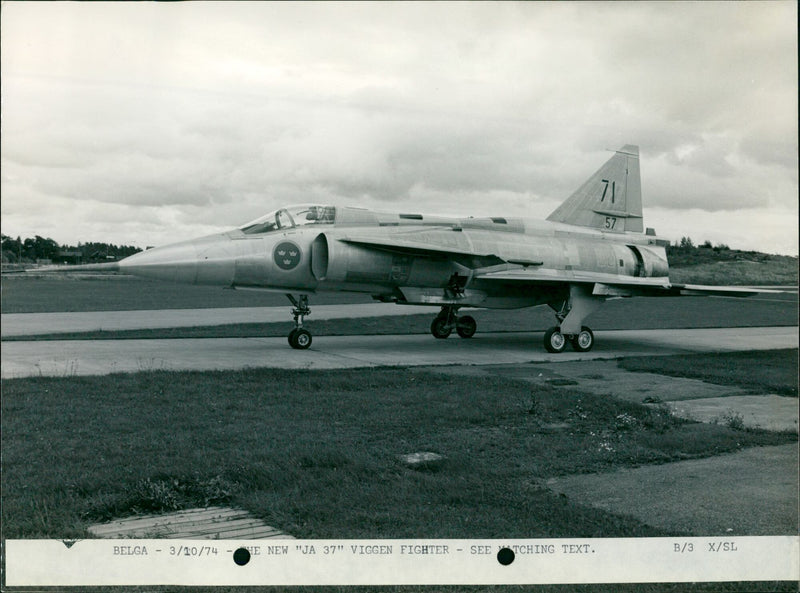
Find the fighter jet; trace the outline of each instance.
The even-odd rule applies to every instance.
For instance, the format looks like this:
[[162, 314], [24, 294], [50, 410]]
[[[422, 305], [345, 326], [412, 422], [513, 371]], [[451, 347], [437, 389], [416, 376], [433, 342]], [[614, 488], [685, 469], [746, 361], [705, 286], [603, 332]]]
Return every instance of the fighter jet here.
[[555, 323], [544, 335], [544, 348], [558, 354], [570, 346], [578, 352], [590, 351], [596, 339], [584, 320], [607, 299], [640, 296], [712, 295], [748, 296], [758, 291], [739, 288], [686, 285], [671, 283], [664, 241], [658, 239], [653, 229], [643, 227], [639, 151], [636, 145], [624, 145], [544, 221], [508, 217], [454, 218], [412, 213], [388, 213], [359, 208], [319, 204], [286, 206], [227, 232], [144, 251], [112, 265], [123, 273], [174, 282], [244, 289], [261, 289], [284, 292], [293, 305], [292, 314], [295, 326], [287, 337], [292, 349], [307, 349], [313, 337], [303, 324], [310, 311], [309, 298], [322, 291], [364, 292], [381, 301], [407, 305], [441, 306], [429, 329], [435, 339], [447, 339], [454, 331], [462, 338], [472, 338], [478, 326], [472, 316], [458, 314], [462, 308], [513, 309], [547, 304], [554, 311]]

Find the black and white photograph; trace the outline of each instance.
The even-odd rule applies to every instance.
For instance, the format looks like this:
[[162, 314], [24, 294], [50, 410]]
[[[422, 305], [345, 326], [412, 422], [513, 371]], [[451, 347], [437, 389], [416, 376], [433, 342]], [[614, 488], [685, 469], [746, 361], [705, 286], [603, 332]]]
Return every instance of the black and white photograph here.
[[322, 591], [381, 586], [384, 590], [641, 592], [796, 591], [800, 573], [798, 440], [798, 7], [792, 1], [692, 2], [12, 2], [0, 3], [2, 303], [1, 534], [4, 591], [27, 587], [189, 587], [218, 592], [256, 586]]

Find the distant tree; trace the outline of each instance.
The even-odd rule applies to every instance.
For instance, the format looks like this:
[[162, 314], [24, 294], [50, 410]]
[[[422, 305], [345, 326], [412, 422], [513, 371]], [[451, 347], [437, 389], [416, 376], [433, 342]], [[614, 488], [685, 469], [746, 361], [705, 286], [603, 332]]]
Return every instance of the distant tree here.
[[142, 250], [134, 246], [129, 246], [125, 245], [121, 246], [100, 242], [89, 242], [85, 243], [79, 242], [77, 246], [63, 246], [61, 250], [80, 251], [82, 261], [91, 262], [104, 261], [108, 259], [112, 259], [119, 260]]
[[694, 246], [692, 239], [688, 237], [682, 237], [679, 246], [682, 248], [692, 249]]
[[698, 246], [701, 248], [711, 249], [712, 248], [712, 244], [709, 240], [705, 240], [702, 245]]
[[49, 259], [56, 262], [61, 261], [75, 262], [75, 256], [63, 257], [61, 252], [81, 252], [80, 260], [86, 262], [91, 260], [98, 261], [104, 261], [108, 259], [121, 259], [142, 251], [138, 247], [127, 245], [118, 246], [113, 244], [94, 242], [84, 243], [79, 241], [78, 246], [60, 245], [54, 240], [37, 236], [23, 240], [19, 236], [15, 239], [3, 234], [1, 248], [3, 261], [11, 263], [32, 262], [41, 259]]
[[58, 243], [49, 238], [44, 238], [37, 235], [34, 240], [34, 246], [36, 255], [36, 259], [53, 259], [57, 257], [60, 249]]
[[0, 249], [2, 250], [2, 257], [3, 261], [17, 263], [20, 261], [22, 254], [22, 242], [19, 236], [15, 239], [3, 234], [2, 237], [2, 245]]
[[31, 261], [42, 259], [52, 259], [57, 256], [59, 249], [58, 243], [51, 239], [42, 237], [37, 235], [34, 239], [28, 238], [25, 239], [22, 246], [22, 251], [23, 257]]

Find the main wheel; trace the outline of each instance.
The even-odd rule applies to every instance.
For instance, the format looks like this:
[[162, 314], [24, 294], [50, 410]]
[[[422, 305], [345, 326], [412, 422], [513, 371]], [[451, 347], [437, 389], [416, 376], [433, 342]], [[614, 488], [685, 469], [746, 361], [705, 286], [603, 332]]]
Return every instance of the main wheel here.
[[580, 333], [572, 337], [570, 341], [574, 350], [580, 352], [587, 352], [592, 349], [594, 342], [593, 332], [586, 326], [582, 326]]
[[302, 329], [296, 329], [291, 332], [289, 336], [289, 342], [292, 348], [297, 349], [305, 349], [309, 348], [312, 342], [312, 337], [309, 331]]
[[477, 327], [477, 323], [473, 317], [467, 315], [458, 318], [457, 321], [456, 331], [461, 338], [472, 338], [476, 332]]
[[559, 327], [552, 327], [544, 334], [544, 345], [547, 351], [551, 353], [560, 353], [565, 350], [567, 343], [567, 339], [561, 332]]
[[443, 317], [436, 317], [433, 321], [431, 325], [430, 330], [433, 336], [438, 339], [446, 339], [452, 333], [452, 328], [448, 327], [447, 320]]

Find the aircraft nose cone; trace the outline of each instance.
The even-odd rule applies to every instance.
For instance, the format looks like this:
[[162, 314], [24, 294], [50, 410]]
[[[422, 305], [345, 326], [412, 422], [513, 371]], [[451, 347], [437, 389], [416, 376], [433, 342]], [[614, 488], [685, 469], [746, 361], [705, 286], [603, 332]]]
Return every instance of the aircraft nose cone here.
[[232, 251], [230, 239], [224, 235], [213, 235], [199, 239], [151, 249], [134, 255], [119, 262], [119, 267], [121, 272], [143, 277], [180, 283], [230, 286], [233, 280], [235, 261]]
[[119, 262], [120, 272], [153, 279], [183, 283], [195, 283], [197, 275], [197, 265], [198, 261], [197, 250], [194, 242], [186, 242], [147, 250], [124, 259]]

